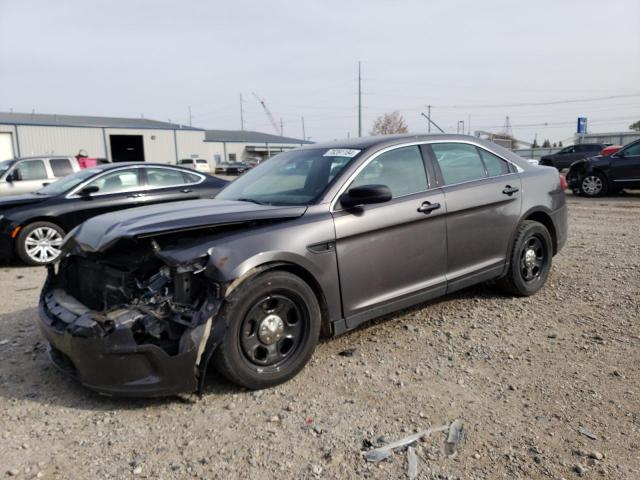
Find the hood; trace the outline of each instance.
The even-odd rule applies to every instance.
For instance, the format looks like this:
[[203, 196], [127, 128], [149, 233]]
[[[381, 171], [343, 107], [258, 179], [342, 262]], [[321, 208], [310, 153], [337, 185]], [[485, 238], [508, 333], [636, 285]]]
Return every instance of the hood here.
[[307, 206], [279, 206], [259, 205], [248, 202], [207, 199], [204, 200], [183, 201], [129, 209], [98, 216], [88, 220], [75, 229], [68, 237], [85, 252], [98, 252], [106, 250], [118, 240], [126, 238], [136, 238], [229, 224], [260, 220], [295, 218], [304, 215]]
[[41, 202], [51, 197], [46, 195], [28, 194], [21, 195], [5, 196], [0, 196], [0, 211], [20, 206], [34, 204]]

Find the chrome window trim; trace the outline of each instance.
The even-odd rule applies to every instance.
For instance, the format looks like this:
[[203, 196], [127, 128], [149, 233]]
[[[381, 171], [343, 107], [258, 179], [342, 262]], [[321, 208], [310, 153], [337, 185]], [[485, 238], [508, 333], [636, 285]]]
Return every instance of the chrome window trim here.
[[182, 173], [186, 173], [193, 174], [201, 178], [196, 182], [190, 183], [185, 183], [155, 187], [150, 187], [147, 185], [143, 185], [138, 188], [134, 188], [130, 190], [119, 192], [97, 193], [90, 196], [97, 197], [108, 195], [112, 195], [115, 193], [125, 193], [143, 191], [150, 191], [168, 188], [173, 188], [183, 186], [193, 186], [198, 185], [204, 182], [205, 176], [195, 171], [184, 172], [184, 170], [179, 168], [175, 168], [171, 166], [145, 165], [129, 165], [121, 167], [109, 169], [96, 176], [86, 180], [65, 196], [66, 199], [81, 198], [77, 193], [89, 184], [97, 180], [103, 176], [118, 171], [131, 169], [150, 168], [157, 168], [178, 171]]
[[[361, 165], [356, 170], [343, 184], [330, 203], [330, 213], [333, 213], [344, 210], [340, 209], [336, 210], [335, 206], [339, 200], [340, 196], [345, 193], [349, 185], [353, 182], [355, 178], [370, 162], [374, 160], [380, 155], [396, 149], [411, 146], [416, 146], [443, 143], [455, 143], [468, 144], [485, 150], [493, 154], [515, 168], [516, 172], [494, 176], [488, 176], [483, 178], [465, 181], [454, 184], [444, 185], [432, 188], [427, 188], [424, 192], [441, 188], [454, 186], [512, 175], [523, 172], [523, 168], [507, 159], [501, 155], [490, 149], [471, 141], [465, 140], [446, 140], [432, 140], [413, 142], [390, 146], [379, 151], [374, 154]], [[422, 192], [415, 192], [409, 195], [415, 195]], [[396, 198], [402, 198], [408, 195], [404, 195]], [[427, 182], [429, 180], [427, 173]]]

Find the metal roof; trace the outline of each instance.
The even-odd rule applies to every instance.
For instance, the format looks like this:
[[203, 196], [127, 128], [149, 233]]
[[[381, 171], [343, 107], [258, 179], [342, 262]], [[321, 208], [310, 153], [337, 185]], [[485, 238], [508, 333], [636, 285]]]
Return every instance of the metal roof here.
[[254, 131], [236, 130], [205, 130], [205, 141], [214, 142], [258, 143], [262, 144], [269, 143], [296, 144], [296, 145], [305, 144], [312, 144], [313, 142], [295, 138], [281, 136]]
[[74, 127], [121, 128], [156, 129], [185, 130], [196, 130], [201, 131], [202, 129], [171, 123], [142, 118], [101, 117], [93, 116], [60, 115], [56, 114], [25, 113], [0, 112], [0, 124], [21, 125]]

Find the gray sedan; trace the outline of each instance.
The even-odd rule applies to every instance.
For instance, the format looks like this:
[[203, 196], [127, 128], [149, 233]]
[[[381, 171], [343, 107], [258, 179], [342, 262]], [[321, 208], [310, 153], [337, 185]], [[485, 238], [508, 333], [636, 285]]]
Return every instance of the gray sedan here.
[[156, 396], [201, 390], [209, 363], [235, 383], [251, 389], [270, 387], [294, 377], [310, 359], [320, 337], [336, 336], [381, 315], [424, 302], [480, 282], [493, 280], [506, 292], [519, 296], [532, 295], [545, 285], [553, 258], [567, 239], [567, 211], [558, 172], [554, 168], [533, 166], [504, 148], [472, 137], [447, 135], [401, 136], [362, 138], [310, 146], [283, 153], [255, 167], [226, 188], [214, 199], [165, 204], [112, 213], [90, 219], [69, 234], [59, 266], [51, 268], [41, 297], [39, 327], [50, 345], [53, 362], [93, 390], [115, 395]]

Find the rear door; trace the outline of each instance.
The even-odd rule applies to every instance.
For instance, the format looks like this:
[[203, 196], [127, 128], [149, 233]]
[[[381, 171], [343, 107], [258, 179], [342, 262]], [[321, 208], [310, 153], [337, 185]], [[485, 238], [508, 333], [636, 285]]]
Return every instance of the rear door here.
[[611, 156], [611, 178], [616, 186], [623, 188], [640, 188], [640, 141], [625, 148]]
[[515, 167], [493, 153], [472, 144], [456, 142], [443, 142], [429, 144], [439, 180], [442, 184], [447, 208], [446, 224], [447, 236], [447, 270], [448, 292], [500, 275], [504, 269], [512, 235], [520, 218], [521, 208], [521, 181]]
[[446, 207], [443, 192], [438, 188], [430, 188], [424, 161], [418, 146], [394, 147], [372, 158], [347, 187], [380, 184], [389, 186], [393, 197], [391, 201], [347, 210], [343, 209], [338, 201], [333, 212], [336, 234], [336, 247], [344, 313], [348, 329], [352, 328], [363, 321], [442, 294], [446, 291], [445, 269], [446, 265], [446, 230], [444, 218]]
[[74, 226], [83, 222], [88, 219], [101, 214], [142, 205], [141, 196], [143, 188], [142, 176], [139, 168], [132, 167], [114, 170], [109, 170], [80, 187], [94, 186], [98, 188], [97, 192], [87, 196], [81, 196], [76, 191], [68, 195], [67, 200], [71, 205], [62, 216], [66, 225]]
[[167, 167], [146, 167], [141, 169], [143, 173], [144, 189], [141, 193], [140, 198], [141, 202], [145, 205], [160, 203], [195, 199], [199, 198], [199, 190], [194, 186], [202, 180], [202, 176], [195, 173], [188, 172], [178, 169]]

